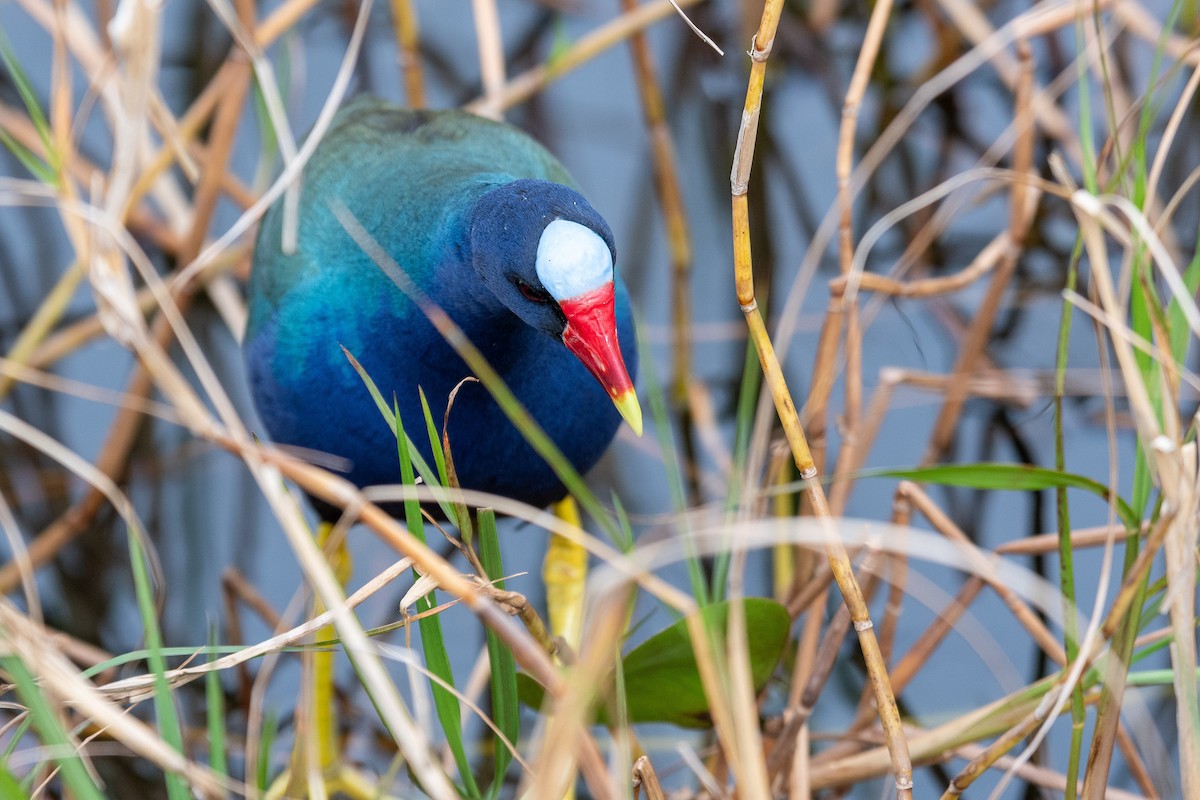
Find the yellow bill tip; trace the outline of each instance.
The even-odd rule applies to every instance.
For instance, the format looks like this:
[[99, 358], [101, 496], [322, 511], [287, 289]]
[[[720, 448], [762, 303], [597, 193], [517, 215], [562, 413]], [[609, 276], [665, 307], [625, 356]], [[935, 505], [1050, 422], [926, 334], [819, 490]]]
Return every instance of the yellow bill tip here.
[[613, 398], [613, 402], [620, 414], [639, 438], [643, 433], [643, 422], [641, 408], [635, 391], [630, 389]]

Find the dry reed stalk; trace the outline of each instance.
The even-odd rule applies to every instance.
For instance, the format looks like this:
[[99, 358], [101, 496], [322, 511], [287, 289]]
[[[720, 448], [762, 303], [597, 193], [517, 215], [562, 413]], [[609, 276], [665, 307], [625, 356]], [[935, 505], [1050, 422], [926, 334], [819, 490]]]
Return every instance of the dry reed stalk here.
[[[587, 731], [598, 690], [604, 685], [620, 652], [620, 643], [625, 632], [631, 597], [627, 591], [608, 595], [593, 611], [587, 637], [579, 659], [565, 678], [566, 691], [554, 700], [553, 711], [546, 724], [534, 763], [538, 765], [539, 773], [525, 788], [535, 800], [559, 800], [574, 784], [575, 761], [589, 738]], [[598, 785], [588, 782], [594, 796], [602, 798], [620, 797], [620, 791], [607, 780]]]
[[[123, 405], [96, 460], [101, 472], [113, 480], [119, 479], [124, 470], [143, 417], [139, 409], [154, 384], [145, 366], [139, 365], [125, 391], [131, 402]], [[31, 543], [29, 552], [34, 564], [39, 566], [55, 556], [64, 545], [86, 530], [94, 516], [105, 504], [104, 496], [93, 488]], [[140, 322], [129, 315], [139, 304], [133, 295], [128, 279], [105, 265], [100, 273], [93, 274], [94, 286], [109, 286], [100, 297], [99, 323], [111, 331], [110, 324], [124, 325], [126, 330], [135, 330]], [[83, 219], [73, 212], [64, 212], [62, 218], [82, 260], [91, 250], [91, 235], [79, 226]], [[123, 181], [113, 181], [107, 200], [110, 209], [127, 209], [130, 205], [120, 193], [122, 186], [133, 187], [133, 178], [127, 174]], [[161, 317], [154, 326], [151, 336], [161, 349], [167, 346], [174, 334], [171, 324]], [[142, 63], [134, 69], [133, 80], [152, 81], [155, 71], [152, 66]], [[10, 563], [0, 570], [0, 585], [10, 585], [17, 577]], [[114, 170], [123, 169], [128, 173], [131, 168], [126, 154], [124, 161], [114, 156]], [[190, 293], [182, 290], [173, 302], [186, 307]], [[105, 323], [106, 307], [109, 314], [116, 313], [123, 319], [118, 323]], [[141, 31], [151, 30], [154, 20], [142, 20]], [[69, 192], [61, 201], [66, 208], [74, 202]], [[138, 107], [145, 116], [145, 106], [133, 107], [130, 113], [137, 113]], [[210, 173], [216, 177], [225, 172], [223, 167]], [[136, 129], [127, 128], [127, 135], [137, 137]], [[92, 260], [93, 267], [106, 261]], [[138, 57], [144, 61], [147, 53], [139, 53]], [[120, 309], [109, 304], [120, 303]], [[144, 98], [145, 90], [138, 90]], [[69, 181], [61, 184], [69, 188]]]
[[[20, 143], [45, 160], [51, 160], [51, 154], [45, 150], [43, 141], [26, 114], [0, 102], [0, 126]], [[127, 220], [127, 226], [168, 252], [175, 252], [179, 246], [178, 236], [144, 207], [139, 206], [131, 211]], [[69, 177], [82, 184], [88, 184], [100, 169], [76, 152], [72, 152], [71, 158], [66, 164]]]
[[760, 719], [759, 700], [755, 695], [754, 683], [749, 653], [750, 631], [747, 624], [744, 602], [747, 549], [736, 536], [732, 541], [728, 585], [729, 609], [725, 642], [724, 667], [728, 677], [727, 683], [728, 703], [734, 727], [732, 732], [737, 748], [737, 760], [740, 764], [738, 791], [749, 797], [769, 797], [771, 780], [769, 774]]
[[224, 94], [215, 111], [205, 164], [194, 194], [192, 226], [180, 252], [180, 259], [185, 263], [193, 261], [199, 254], [205, 240], [220, 191], [220, 177], [225, 174], [252, 77], [252, 68], [246, 52], [236, 45], [225, 63], [232, 63], [228, 91]]
[[[423, 785], [437, 796], [449, 796], [451, 787], [426, 756], [424, 741], [408, 721], [403, 706], [375, 657], [371, 655], [361, 630], [343, 609], [335, 618], [339, 632], [349, 644], [358, 648], [363, 678], [372, 688], [382, 714], [420, 775]], [[214, 435], [215, 429], [204, 408], [191, 394], [187, 386], [144, 329], [144, 324], [126, 296], [121, 295], [122, 285], [118, 283], [104, 286], [117, 334], [136, 347], [145, 365], [157, 383], [177, 405], [194, 431]], [[228, 402], [182, 322], [175, 307], [148, 266], [134, 258], [144, 277], [159, 294], [168, 328], [174, 330], [206, 389], [224, 418], [233, 425], [237, 440], [245, 442], [246, 436]], [[288, 504], [272, 481], [253, 462], [250, 467], [282, 520], [291, 520], [285, 527], [310, 577], [326, 600], [338, 594], [327, 566], [321, 564], [319, 553], [314, 553], [291, 500], [292, 515], [288, 515]], [[122, 181], [115, 181], [108, 197], [110, 208], [122, 201], [123, 187], [129, 186], [129, 172], [119, 157], [114, 163], [124, 171]], [[131, 113], [132, 120], [125, 123], [126, 139], [136, 135], [137, 113]], [[127, 238], [122, 243], [131, 256], [137, 255], [135, 246]], [[356, 27], [355, 38], [361, 40], [365, 12]], [[135, 110], [139, 89], [135, 84], [129, 96]], [[153, 71], [142, 68], [133, 76], [143, 80]]]
[[506, 71], [500, 22], [495, 0], [472, 0], [472, 7], [475, 24], [483, 89], [484, 93], [482, 103], [472, 109], [476, 113], [489, 119], [502, 120], [505, 107], [503, 100], [503, 93], [506, 83]]
[[897, 692], [902, 692], [917, 675], [947, 635], [953, 631], [957, 622], [982, 591], [986, 584], [983, 578], [973, 574], [962, 586], [950, 605], [940, 610], [937, 617], [916, 640], [906, 654], [893, 666], [892, 677]]
[[[816, 517], [828, 519], [830, 512], [809, 447], [755, 298], [752, 259], [750, 251], [748, 202], [747, 193], [761, 104], [766, 61], [769, 57], [783, 2], [767, 0], [750, 52], [752, 65], [731, 176], [736, 292], [769, 389], [802, 479], [808, 482], [807, 495]], [[833, 530], [827, 530], [826, 549], [833, 575], [838, 584], [858, 635], [888, 746], [899, 798], [912, 797], [912, 771], [896, 702], [888, 682], [886, 666], [881, 657], [864, 597], [846, 551]]]
[[971, 760], [951, 781], [941, 798], [947, 800], [959, 797], [973, 784], [975, 780], [990, 768], [1004, 755], [1032, 733], [1045, 722], [1045, 704], [1041, 704], [1024, 719], [998, 737]]
[[[1013, 185], [1010, 201], [1009, 244], [975, 315], [962, 344], [952, 372], [954, 376], [933, 429], [922, 464], [936, 463], [949, 444], [965, 401], [965, 378], [973, 372], [979, 355], [986, 346], [993, 324], [1023, 248], [1034, 215], [1028, 213], [1025, 201], [1025, 182], [1017, 180]], [[1017, 85], [1014, 99], [1016, 127], [1018, 137], [1013, 154], [1014, 172], [1020, 175], [1032, 175], [1033, 137], [1035, 133], [1031, 102], [1033, 90], [1033, 59], [1027, 42], [1020, 40], [1017, 45], [1019, 69]]]
[[641, 755], [635, 763], [632, 769], [634, 800], [640, 800], [640, 793], [643, 788], [646, 794], [646, 800], [668, 800], [652, 764], [647, 756]]
[[[887, 571], [888, 595], [879, 636], [880, 650], [885, 662], [890, 666], [889, 675], [893, 691], [898, 695], [903, 691], [897, 680], [895, 664], [893, 660], [893, 649], [896, 632], [899, 626], [908, 577], [908, 559], [902, 546], [886, 556]], [[864, 689], [861, 693], [855, 717], [847, 732], [847, 739], [867, 728], [873, 718], [873, 697]], [[912, 507], [911, 503], [897, 493], [893, 501], [892, 524], [904, 530], [910, 528]]]
[[[239, 570], [233, 567], [226, 567], [221, 574], [221, 591], [224, 611], [223, 622], [223, 639], [229, 646], [242, 647], [245, 641], [242, 629], [238, 603], [239, 600], [256, 613], [270, 630], [279, 630], [283, 618], [257, 591]], [[236, 667], [236, 681], [238, 688], [234, 695], [238, 706], [248, 712], [254, 683], [247, 663]], [[253, 726], [253, 717], [248, 715], [248, 728]]]
[[[691, 379], [691, 270], [692, 254], [689, 228], [678, 175], [673, 137], [667, 121], [666, 109], [648, 41], [642, 30], [630, 35], [629, 41], [644, 118], [650, 136], [656, 189], [666, 229], [671, 263], [671, 289], [673, 374], [671, 397], [677, 407], [684, 407], [693, 395], [689, 390]], [[621, 0], [624, 13], [632, 13], [640, 5], [636, 0]], [[688, 408], [689, 419], [698, 416], [693, 409]]]
[[194, 788], [207, 797], [222, 796], [227, 790], [244, 791], [241, 787], [188, 759], [165, 743], [152, 728], [99, 694], [93, 685], [81, 677], [77, 668], [53, 647], [44, 629], [22, 614], [5, 598], [0, 598], [0, 627], [6, 648], [16, 655], [36, 672], [41, 690], [64, 708], [70, 707], [133, 752], [164, 770], [184, 776]]
[[999, 233], [984, 247], [966, 267], [954, 274], [906, 281], [886, 275], [865, 271], [845, 274], [830, 280], [831, 294], [840, 300], [850, 284], [858, 291], [871, 291], [895, 297], [922, 298], [955, 292], [975, 282], [992, 271], [1012, 245], [1010, 234], [1007, 230]]
[[[119, 481], [124, 473], [138, 431], [143, 418], [137, 406], [149, 395], [151, 380], [146, 370], [136, 369], [134, 379], [127, 385], [126, 394], [131, 400], [122, 409], [111, 426], [96, 461], [96, 468], [111, 480]], [[105, 494], [94, 488], [89, 488], [84, 496], [35, 537], [28, 547], [28, 555], [35, 569], [52, 560], [66, 544], [88, 530], [95, 516], [106, 504]], [[6, 593], [19, 583], [19, 573], [13, 563], [0, 566], [0, 590]]]
[[[195, 137], [208, 122], [222, 98], [230, 89], [238, 68], [233, 61], [226, 59], [177, 124], [178, 141], [188, 142]], [[252, 26], [249, 19], [243, 20], [243, 24], [252, 35], [253, 42], [259, 49], [265, 49], [297, 23], [310, 8], [316, 4], [316, 0], [287, 0], [256, 26]], [[170, 147], [163, 147], [153, 155], [149, 156], [137, 183], [130, 192], [130, 204], [136, 203], [175, 161], [175, 150]], [[27, 3], [36, 0], [22, 0]]]
[[808, 720], [832, 672], [842, 644], [850, 628], [850, 614], [844, 605], [835, 612], [815, 653], [815, 658], [806, 673], [804, 682], [793, 686], [800, 686], [796, 702], [790, 702], [784, 714], [784, 728], [776, 738], [776, 744], [769, 755], [767, 767], [776, 787], [780, 782], [790, 782], [787, 770], [794, 765], [794, 749], [798, 743], [801, 730], [807, 727]]
[[[796, 646], [795, 661], [791, 675], [787, 704], [784, 714], [785, 730], [777, 738], [776, 751], [789, 746], [792, 750], [792, 757], [783, 769], [790, 771], [788, 783], [790, 796], [795, 797], [796, 790], [803, 792], [802, 797], [809, 793], [808, 780], [810, 754], [806, 747], [809, 737], [808, 719], [812, 710], [803, 705], [803, 694], [812, 677], [821, 668], [817, 661], [820, 645], [821, 632], [830, 595], [827, 590], [832, 574], [826, 564], [824, 574], [826, 580], [809, 580], [807, 586], [821, 586], [820, 591], [812, 595], [811, 604], [788, 604], [789, 616], [797, 617], [803, 608], [806, 618]], [[799, 720], [799, 725], [795, 727], [793, 741], [787, 741], [793, 716]], [[769, 769], [776, 757], [772, 751], [768, 764]], [[811, 561], [812, 573], [818, 569], [818, 563]], [[798, 582], [795, 599], [799, 600]], [[790, 548], [798, 553], [801, 548]]]
[[[638, 7], [633, 13], [622, 14], [581, 37], [566, 51], [557, 55], [553, 61], [532, 68], [509, 79], [499, 100], [501, 110], [507, 109], [526, 101], [550, 83], [562, 77], [606, 50], [624, 41], [637, 31], [642, 30], [672, 13], [675, 9], [670, 0], [657, 0]], [[481, 97], [465, 105], [466, 110], [476, 112], [487, 102], [487, 98]], [[675, 0], [682, 8], [695, 4], [699, 0]]]
[[[869, 178], [898, 144], [920, 114], [940, 95], [984, 64], [995, 58], [1001, 66], [996, 67], [1007, 77], [1016, 78], [1015, 65], [1000, 52], [1018, 38], [1045, 35], [1074, 23], [1074, 7], [1069, 5], [1039, 6], [1018, 16], [996, 33], [973, 6], [956, 2], [952, 6], [970, 18], [964, 22], [964, 34], [977, 45], [925, 82], [877, 138], [860, 162], [851, 179], [852, 196], [857, 196]], [[835, 209], [826, 215], [808, 247], [795, 282], [789, 291], [775, 333], [782, 355], [794, 334], [804, 290], [814, 274], [820, 257], [836, 230], [838, 217]], [[1067, 153], [1078, 162], [1080, 149], [1072, 127], [1058, 108], [1043, 93], [1035, 92], [1031, 104], [1040, 129], [1060, 142]], [[814, 370], [814, 397], [824, 373]], [[822, 446], [818, 437], [813, 436], [814, 452], [821, 452]], [[1105, 0], [1099, 0], [1098, 8], [1108, 7]], [[1015, 80], [1006, 80], [1007, 85], [1014, 86]], [[811, 398], [807, 407], [814, 408]]]
[[[45, 336], [28, 356], [24, 363], [31, 368], [47, 368], [72, 353], [80, 347], [103, 336], [105, 332], [97, 314], [92, 314], [72, 323], [61, 327]], [[214, 280], [223, 277], [237, 265], [248, 262], [249, 252], [247, 246], [233, 250], [228, 258], [219, 258], [197, 279], [195, 288], [211, 289]], [[157, 306], [156, 297], [150, 289], [143, 287], [135, 292], [135, 305], [145, 314], [150, 314]], [[177, 286], [176, 295], [182, 297], [183, 293]], [[180, 272], [170, 277], [173, 282]]]
[[[1000, 735], [1029, 715], [1043, 699], [1041, 694], [1031, 694], [1028, 687], [1014, 694], [1000, 699], [960, 716], [934, 728], [908, 731], [908, 742], [914, 764], [927, 764], [941, 762], [950, 751], [965, 744]], [[886, 746], [878, 746], [848, 755], [836, 746], [813, 757], [811, 780], [814, 790], [852, 784], [889, 774], [891, 768], [891, 758]], [[1096, 698], [1093, 694], [1087, 700], [1094, 703]]]
[[[40, 304], [16, 338], [5, 357], [7, 361], [17, 365], [28, 365], [38, 346], [53, 329], [64, 313], [71, 298], [87, 273], [83, 262], [77, 259], [66, 270]], [[0, 377], [0, 399], [5, 398], [15, 384], [15, 377], [9, 373]]]
[[840, 296], [832, 295], [828, 304], [815, 352], [813, 374], [809, 394], [804, 407], [804, 423], [811, 436], [812, 450], [814, 463], [820, 471], [825, 468], [827, 444], [828, 405], [836, 379], [837, 372], [836, 361], [839, 349], [839, 343], [845, 312]]
[[[540, 647], [483, 593], [434, 552], [416, 542], [402, 525], [368, 500], [347, 481], [320, 468], [301, 462], [270, 449], [217, 434], [214, 441], [248, 458], [257, 458], [275, 467], [307, 493], [335, 506], [348, 509], [386, 542], [415, 561], [423, 574], [432, 575], [443, 589], [456, 596], [505, 642], [521, 665], [546, 687], [549, 696], [561, 699], [570, 691]], [[499, 513], [516, 514], [539, 526], [584, 545], [595, 555], [620, 568], [622, 573], [687, 616], [693, 644], [701, 650], [698, 656], [715, 719], [728, 718], [728, 704], [723, 699], [720, 687], [724, 684], [713, 674], [705, 675], [705, 661], [711, 662], [713, 656], [707, 650], [704, 625], [693, 601], [685, 594], [662, 582], [602, 543], [543, 512], [530, 514], [528, 507], [495, 496], [463, 490], [462, 498], [471, 505], [494, 505]], [[575, 754], [589, 786], [604, 778], [604, 771], [593, 740], [585, 733]], [[426, 488], [412, 494], [426, 502], [435, 496]], [[394, 496], [403, 496], [402, 487], [394, 487]]]
[[1116, 737], [1117, 745], [1120, 749], [1127, 768], [1135, 782], [1148, 800], [1158, 800], [1159, 794], [1154, 784], [1149, 770], [1137, 750], [1136, 746], [1125, 725], [1121, 723], [1118, 727]]
[[[1041, 766], [1026, 764], [1017, 764], [1016, 759], [1004, 755], [996, 762], [996, 766], [1006, 769], [1015, 768], [1017, 776], [1035, 786], [1042, 787], [1053, 792], [1064, 793], [1067, 787], [1067, 780], [1064, 774]], [[1108, 787], [1105, 800], [1156, 800], [1156, 794], [1142, 795], [1112, 787]], [[967, 758], [973, 758], [985, 749], [979, 745], [965, 745], [957, 749], [958, 755]]]
[[[857, 131], [859, 112], [869, 79], [875, 65], [892, 6], [891, 1], [875, 3], [865, 31], [853, 72], [843, 102], [835, 159], [835, 170], [838, 192], [836, 204], [839, 214], [838, 237], [839, 268], [842, 275], [848, 275], [854, 262], [853, 209], [851, 194], [851, 176], [853, 169], [855, 136]], [[862, 330], [856, 298], [840, 297], [845, 329], [842, 351], [845, 361], [843, 371], [844, 399], [841, 423], [843, 432], [834, 475], [844, 474], [844, 465], [852, 462], [857, 451], [857, 438], [862, 398]], [[844, 481], [834, 484], [830, 494], [830, 509], [835, 516], [843, 515], [848, 497], [850, 483]], [[833, 362], [814, 367], [814, 372], [836, 369]]]
[[405, 89], [405, 94], [408, 107], [420, 109], [425, 107], [426, 103], [420, 53], [420, 41], [418, 17], [412, 0], [392, 0], [392, 11], [399, 61]]
[[976, 568], [977, 572], [1000, 597], [1016, 619], [1029, 634], [1031, 639], [1059, 666], [1067, 661], [1060, 641], [1049, 631], [1038, 617], [1005, 582], [996, 578], [993, 566], [979, 556], [978, 552], [965, 534], [932, 500], [919, 485], [908, 481], [901, 481], [897, 489], [897, 495], [902, 494], [930, 522], [934, 529], [951, 541], [963, 546], [967, 556]]
[[[1113, 287], [1106, 247], [1100, 222], [1104, 209], [1099, 199], [1082, 191], [1076, 191], [1072, 197], [1072, 207], [1080, 226], [1085, 248], [1091, 262], [1091, 271], [1103, 314], [1099, 321], [1108, 330], [1118, 364], [1125, 378], [1140, 440], [1145, 447], [1157, 440], [1161, 433], [1155, 411], [1140, 377], [1130, 343], [1116, 332], [1125, 329], [1123, 306], [1118, 303]], [[1119, 616], [1113, 613], [1140, 595], [1141, 581], [1128, 580], [1108, 616], [1112, 625], [1111, 634], [1119, 638], [1113, 645], [1113, 652], [1106, 661], [1103, 689], [1100, 697], [1095, 731], [1089, 751], [1082, 796], [1087, 800], [1096, 800], [1102, 796], [1108, 779], [1129, 664], [1127, 659], [1135, 634], [1133, 616], [1122, 611]], [[1095, 650], [1101, 645], [1094, 622], [1080, 647], [1081, 655]], [[1165, 535], [1173, 516], [1170, 508], [1159, 520], [1158, 528]], [[1106, 570], [1102, 575], [1102, 589], [1107, 578]]]
[[[1030, 536], [1002, 543], [993, 551], [999, 555], [1039, 555], [1058, 551], [1058, 533], [1049, 533]], [[1089, 528], [1072, 529], [1071, 536], [1072, 549], [1078, 551], [1104, 545], [1113, 538], [1128, 533], [1122, 525], [1106, 525]]]
[[[977, 5], [963, 0], [939, 0], [948, 17], [965, 37], [986, 53], [987, 60], [1004, 84], [1015, 94], [1023, 78], [1023, 65], [1003, 52], [1009, 42], [1031, 39], [1074, 24], [1076, 20], [1076, 5], [1072, 3], [1040, 4], [1019, 15], [1001, 30], [995, 30]], [[1062, 110], [1051, 102], [1039, 91], [1031, 91], [1029, 99], [1030, 107], [1039, 128], [1068, 148], [1069, 156], [1078, 163], [1081, 159], [1072, 122]], [[1104, 0], [1098, 0], [1090, 5], [1097, 13], [1106, 7], [1122, 5]]]

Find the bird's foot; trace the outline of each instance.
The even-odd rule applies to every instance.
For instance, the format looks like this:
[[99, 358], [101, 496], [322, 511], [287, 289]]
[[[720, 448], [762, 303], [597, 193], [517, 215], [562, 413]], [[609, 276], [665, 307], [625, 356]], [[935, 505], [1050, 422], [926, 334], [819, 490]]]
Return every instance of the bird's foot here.
[[314, 800], [321, 798], [345, 797], [351, 800], [395, 800], [394, 796], [384, 793], [381, 786], [374, 780], [355, 768], [343, 765], [335, 765], [326, 770], [318, 779], [319, 784], [314, 786], [302, 772], [294, 772], [290, 767], [278, 776], [264, 795], [265, 800]]

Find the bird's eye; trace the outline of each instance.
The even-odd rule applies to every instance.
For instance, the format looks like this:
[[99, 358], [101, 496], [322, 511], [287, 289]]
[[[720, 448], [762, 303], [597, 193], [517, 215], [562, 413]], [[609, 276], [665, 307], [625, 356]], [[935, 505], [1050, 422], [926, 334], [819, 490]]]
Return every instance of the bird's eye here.
[[536, 288], [530, 284], [518, 278], [515, 281], [517, 287], [521, 294], [528, 300], [535, 303], [542, 304], [549, 302], [550, 298], [549, 294], [543, 290]]

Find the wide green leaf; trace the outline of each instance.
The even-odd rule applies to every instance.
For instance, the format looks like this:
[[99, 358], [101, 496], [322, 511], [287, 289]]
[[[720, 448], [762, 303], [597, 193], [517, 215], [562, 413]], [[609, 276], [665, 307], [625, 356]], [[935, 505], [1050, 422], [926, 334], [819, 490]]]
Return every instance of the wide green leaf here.
[[1028, 465], [1007, 463], [976, 463], [978, 464], [946, 465], [908, 469], [869, 470], [863, 474], [868, 477], [895, 477], [921, 482], [988, 490], [1033, 491], [1061, 488], [1076, 488], [1091, 492], [1106, 502], [1112, 501], [1118, 515], [1127, 529], [1135, 532], [1140, 526], [1140, 522], [1130, 505], [1103, 484], [1081, 475]]
[[[665, 722], [688, 728], [706, 728], [711, 726], [711, 720], [686, 621], [679, 620], [636, 647], [622, 659], [622, 667], [627, 717], [631, 722]], [[755, 690], [760, 691], [773, 672], [787, 642], [790, 620], [785, 607], [768, 598], [745, 598], [744, 603], [747, 628], [749, 632], [749, 657]], [[705, 606], [701, 612], [710, 629], [723, 641], [727, 629], [730, 601]], [[519, 677], [519, 693], [523, 703], [539, 709], [544, 698], [544, 689], [526, 674]], [[596, 723], [605, 724], [608, 716], [602, 707], [597, 709]], [[605, 692], [612, 684], [611, 677], [606, 683]]]

